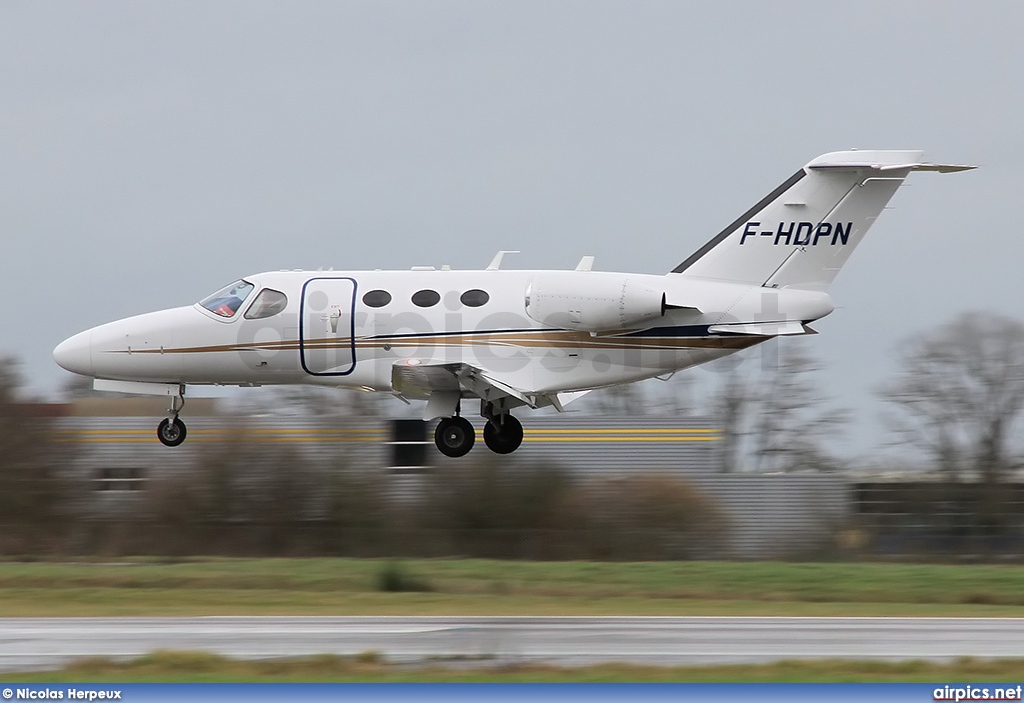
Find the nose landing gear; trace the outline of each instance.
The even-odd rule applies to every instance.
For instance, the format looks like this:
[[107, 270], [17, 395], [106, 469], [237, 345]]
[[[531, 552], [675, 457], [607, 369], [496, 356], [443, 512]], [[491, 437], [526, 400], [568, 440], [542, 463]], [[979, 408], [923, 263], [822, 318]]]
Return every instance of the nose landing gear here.
[[159, 424], [157, 430], [157, 435], [159, 439], [165, 446], [174, 447], [179, 445], [185, 440], [187, 432], [185, 425], [178, 417], [172, 419], [168, 418], [163, 419]]
[[179, 419], [178, 414], [184, 406], [184, 384], [179, 389], [178, 395], [172, 396], [169, 416], [160, 422], [157, 429], [157, 437], [164, 446], [174, 447], [179, 445], [186, 440], [187, 430], [185, 424]]

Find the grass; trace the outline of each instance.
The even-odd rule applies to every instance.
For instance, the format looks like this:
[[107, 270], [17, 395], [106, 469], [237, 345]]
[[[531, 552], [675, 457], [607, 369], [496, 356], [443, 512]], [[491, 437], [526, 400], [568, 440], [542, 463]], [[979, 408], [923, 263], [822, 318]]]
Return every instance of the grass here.
[[149, 559], [131, 559], [113, 563], [82, 561], [58, 563], [0, 562], [0, 616], [233, 615], [417, 615], [809, 615], [1024, 616], [1024, 567], [1005, 565], [923, 565], [859, 563], [695, 562], [515, 562], [449, 559], [425, 560], [322, 559], [195, 559], [172, 562]]
[[413, 667], [386, 663], [371, 653], [354, 657], [326, 655], [293, 659], [253, 661], [237, 660], [200, 652], [160, 651], [128, 662], [101, 658], [85, 659], [57, 671], [3, 674], [4, 683], [122, 682], [127, 683], [166, 682], [212, 683], [217, 682], [371, 682], [375, 683], [424, 682], [468, 683], [473, 682], [543, 682], [547, 683], [618, 682], [848, 682], [905, 683], [942, 681], [971, 682], [1015, 682], [1024, 677], [1024, 659], [987, 661], [965, 658], [947, 664], [913, 661], [891, 663], [885, 662], [833, 660], [782, 662], [758, 665], [738, 665], [663, 667], [616, 664], [574, 668], [529, 664], [497, 666], [481, 662], [439, 662], [433, 665]]
[[[1024, 567], [832, 563], [643, 562], [639, 563], [553, 562], [508, 562], [481, 560], [263, 559], [189, 559], [174, 561], [140, 558], [107, 563], [86, 560], [66, 562], [0, 562], [0, 616], [249, 615], [642, 615], [987, 616], [1024, 617]], [[947, 664], [924, 662], [804, 661], [754, 665], [657, 667], [616, 664], [570, 669], [530, 663], [499, 666], [487, 661], [445, 661], [418, 667], [391, 664], [370, 653], [355, 657], [323, 656], [289, 660], [239, 661], [201, 652], [158, 652], [130, 662], [86, 658], [60, 671], [3, 674], [7, 682], [292, 681], [383, 682], [846, 682], [1016, 681], [1024, 678], [1024, 659], [997, 661], [963, 659]]]

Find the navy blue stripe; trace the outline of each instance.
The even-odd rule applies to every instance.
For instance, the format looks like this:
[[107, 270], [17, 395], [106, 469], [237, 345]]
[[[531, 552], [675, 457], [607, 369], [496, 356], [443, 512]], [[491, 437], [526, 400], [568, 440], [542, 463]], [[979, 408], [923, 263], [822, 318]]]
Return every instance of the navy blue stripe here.
[[616, 336], [629, 337], [699, 337], [718, 336], [710, 334], [708, 325], [691, 325], [687, 326], [656, 327]]
[[504, 329], [482, 330], [469, 330], [445, 332], [410, 333], [398, 334], [376, 335], [369, 337], [364, 337], [360, 339], [399, 339], [426, 337], [449, 336], [482, 335], [491, 334], [524, 333], [551, 332], [556, 332], [575, 331], [557, 328], [556, 329], [526, 328], [528, 329]]
[[[685, 325], [677, 326], [655, 327], [637, 331], [602, 335], [594, 339], [608, 339], [618, 337], [631, 337], [662, 338], [677, 337], [681, 338], [763, 336], [728, 332], [720, 333], [711, 333], [708, 325]], [[546, 329], [498, 329], [490, 330], [381, 335], [360, 338], [362, 341], [373, 340], [404, 339], [426, 337], [449, 336], [472, 336], [515, 333], [572, 332], [579, 331], [560, 328]], [[733, 324], [757, 324], [737, 322]]]

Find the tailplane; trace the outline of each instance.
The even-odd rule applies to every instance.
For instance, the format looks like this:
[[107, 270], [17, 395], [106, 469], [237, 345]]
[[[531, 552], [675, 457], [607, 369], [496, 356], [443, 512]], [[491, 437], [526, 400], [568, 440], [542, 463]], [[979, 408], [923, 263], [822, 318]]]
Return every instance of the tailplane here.
[[825, 154], [807, 164], [671, 272], [706, 278], [776, 288], [790, 287], [823, 290], [830, 284], [857, 245], [909, 173], [916, 170], [951, 172], [971, 169], [975, 167], [921, 163], [921, 151], [848, 151]]

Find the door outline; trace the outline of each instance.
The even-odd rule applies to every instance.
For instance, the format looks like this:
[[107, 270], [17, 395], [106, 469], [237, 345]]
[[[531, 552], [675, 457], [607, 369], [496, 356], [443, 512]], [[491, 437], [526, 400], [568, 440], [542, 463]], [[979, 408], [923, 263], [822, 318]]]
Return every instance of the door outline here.
[[[302, 286], [300, 297], [299, 322], [299, 346], [300, 364], [306, 373], [313, 376], [346, 376], [353, 373], [356, 363], [355, 336], [355, 306], [358, 284], [355, 278], [342, 276], [330, 277], [322, 276], [308, 279]], [[346, 371], [321, 372], [314, 372], [307, 367], [305, 353], [305, 316], [306, 290], [310, 283], [323, 280], [333, 281], [346, 280], [352, 282], [352, 294], [349, 306], [350, 327], [349, 334], [352, 363]]]

